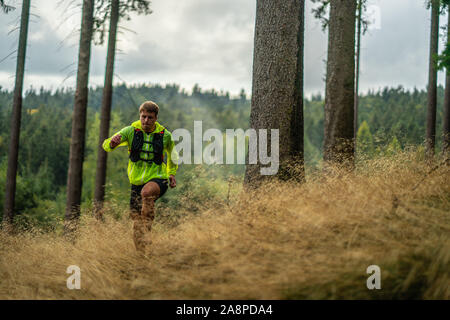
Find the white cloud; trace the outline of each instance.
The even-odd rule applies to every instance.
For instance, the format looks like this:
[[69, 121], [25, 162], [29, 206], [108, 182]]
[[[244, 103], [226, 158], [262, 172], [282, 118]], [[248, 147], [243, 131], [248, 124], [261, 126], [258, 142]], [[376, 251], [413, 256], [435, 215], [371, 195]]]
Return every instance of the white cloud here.
[[[132, 16], [132, 21], [122, 21], [120, 26], [134, 30], [134, 34], [122, 28], [119, 37], [116, 67], [116, 82], [124, 80], [130, 83], [176, 83], [189, 91], [196, 82], [203, 88], [213, 88], [237, 94], [244, 87], [248, 93], [251, 89], [253, 45], [256, 0], [153, 0], [151, 5], [153, 12], [150, 16]], [[399, 0], [370, 0], [371, 5], [379, 6], [381, 21], [379, 30], [372, 30], [363, 37], [360, 87], [362, 91], [387, 85], [426, 88], [430, 14], [425, 8], [423, 1]], [[29, 46], [27, 53], [25, 88], [30, 85], [52, 87], [76, 85], [74, 74], [64, 82], [65, 78], [76, 70], [79, 36], [78, 31], [81, 20], [81, 1], [64, 1], [40, 0], [38, 4], [33, 2], [32, 12], [40, 17], [33, 17], [30, 26]], [[312, 15], [310, 2], [306, 0], [305, 53], [305, 91], [307, 95], [324, 90], [325, 63], [327, 56], [327, 36]], [[18, 31], [8, 36], [8, 31], [18, 24], [20, 13], [20, 1], [15, 1], [19, 9], [7, 15], [0, 14], [0, 60], [17, 48]], [[90, 85], [102, 85], [107, 46], [92, 46]], [[9, 58], [0, 63], [0, 85], [11, 90], [14, 82], [15, 59]], [[447, 22], [443, 15], [441, 25]], [[442, 73], [439, 78], [443, 84]]]

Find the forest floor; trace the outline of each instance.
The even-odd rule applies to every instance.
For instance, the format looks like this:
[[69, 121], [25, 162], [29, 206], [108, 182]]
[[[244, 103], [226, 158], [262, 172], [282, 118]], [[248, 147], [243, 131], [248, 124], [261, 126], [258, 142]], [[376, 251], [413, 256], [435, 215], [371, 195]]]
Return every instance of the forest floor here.
[[[415, 152], [405, 152], [398, 155], [360, 162], [353, 173], [336, 170], [332, 175], [310, 174], [306, 184], [273, 183], [253, 192], [239, 192], [220, 205], [208, 205], [208, 199], [204, 199], [204, 209], [192, 214], [187, 203], [170, 219], [166, 209], [155, 222], [151, 234], [153, 243], [147, 256], [136, 254], [132, 238], [132, 222], [122, 208], [107, 203], [106, 222], [100, 223], [85, 212], [82, 218], [76, 243], [69, 242], [58, 232], [42, 232], [30, 230], [12, 235], [0, 234], [0, 299], [450, 299], [450, 167], [444, 164], [432, 171]], [[69, 275], [66, 271], [73, 264], [81, 269], [81, 290], [69, 290], [65, 284]], [[367, 267], [378, 265], [381, 273], [381, 290], [367, 289]]]

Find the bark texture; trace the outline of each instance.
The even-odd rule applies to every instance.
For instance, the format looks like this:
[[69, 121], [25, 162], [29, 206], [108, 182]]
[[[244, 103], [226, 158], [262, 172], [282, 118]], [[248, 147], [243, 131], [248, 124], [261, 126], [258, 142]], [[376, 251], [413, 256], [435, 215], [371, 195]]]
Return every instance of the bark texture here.
[[355, 79], [355, 30], [356, 8], [356, 0], [333, 0], [330, 4], [329, 35], [328, 44], [328, 53], [326, 83], [325, 111], [324, 134], [324, 160], [327, 162], [344, 163], [352, 167], [354, 166], [354, 109]]
[[362, 10], [363, 0], [358, 0], [358, 5], [357, 10], [358, 8], [357, 27], [356, 60], [356, 66], [355, 85], [354, 108], [354, 130], [355, 148], [357, 142], [358, 120], [358, 116], [359, 94], [359, 84], [360, 64], [360, 60], [361, 38], [362, 16]]
[[96, 174], [95, 197], [95, 206], [96, 216], [98, 217], [104, 201], [106, 177], [107, 161], [107, 154], [102, 147], [103, 141], [108, 138], [109, 134], [113, 87], [113, 80], [116, 45], [117, 29], [119, 18], [119, 0], [112, 0], [111, 5], [111, 13], [109, 33], [107, 57], [105, 77], [103, 92], [99, 138], [98, 154]]
[[[257, 0], [254, 46], [252, 96], [250, 122], [251, 129], [268, 129], [268, 149], [270, 153], [270, 129], [279, 129], [279, 169], [276, 177], [283, 179], [294, 179], [300, 181], [304, 180], [303, 129], [303, 70], [304, 42], [304, 1], [290, 0], [273, 1], [269, 0]], [[258, 164], [253, 165], [247, 164], [245, 179], [245, 184], [255, 186], [260, 184], [265, 178], [274, 176], [262, 176], [259, 169], [267, 165], [261, 165], [258, 160]]]
[[[445, 89], [444, 108], [443, 131], [443, 151], [448, 157], [450, 154], [450, 70], [446, 67], [446, 80]], [[448, 43], [450, 40], [450, 13], [448, 16], [447, 39]]]
[[440, 0], [432, 0], [431, 15], [430, 43], [429, 62], [428, 96], [427, 111], [427, 120], [426, 139], [425, 143], [426, 147], [426, 154], [427, 158], [431, 158], [434, 154], [436, 130], [436, 115], [437, 93], [437, 67], [435, 62], [435, 58], [438, 53], [439, 23], [439, 12]]
[[23, 83], [24, 79], [26, 51], [28, 30], [30, 7], [30, 0], [24, 0], [22, 6], [20, 31], [18, 52], [16, 68], [16, 73], [12, 115], [11, 124], [11, 134], [9, 148], [8, 168], [7, 171], [5, 197], [3, 216], [3, 221], [8, 225], [12, 224], [14, 217], [14, 209], [16, 185], [16, 179], [18, 163], [18, 156], [21, 120]]
[[93, 26], [93, 18], [94, 0], [83, 0], [82, 18], [77, 75], [77, 79], [72, 122], [72, 127], [69, 162], [67, 189], [67, 200], [65, 218], [66, 222], [65, 229], [66, 233], [74, 228], [80, 215], [80, 209], [82, 186], [82, 172], [84, 156], [86, 121], [86, 112], [88, 100], [88, 85], [91, 45]]

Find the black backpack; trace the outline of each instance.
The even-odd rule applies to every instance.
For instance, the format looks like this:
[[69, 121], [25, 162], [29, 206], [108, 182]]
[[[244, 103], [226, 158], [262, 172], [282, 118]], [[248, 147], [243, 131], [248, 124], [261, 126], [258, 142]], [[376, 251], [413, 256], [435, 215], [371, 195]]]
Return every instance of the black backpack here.
[[[161, 165], [163, 161], [163, 140], [165, 129], [158, 133], [153, 133], [153, 138], [151, 142], [145, 142], [153, 145], [153, 151], [147, 151], [142, 149], [144, 142], [144, 138], [142, 130], [135, 128], [134, 135], [132, 143], [129, 157], [132, 162], [136, 162], [140, 160], [150, 163], [154, 163], [158, 165]], [[140, 154], [141, 152], [149, 154], [153, 152], [154, 156], [152, 159], [147, 159], [141, 158]]]

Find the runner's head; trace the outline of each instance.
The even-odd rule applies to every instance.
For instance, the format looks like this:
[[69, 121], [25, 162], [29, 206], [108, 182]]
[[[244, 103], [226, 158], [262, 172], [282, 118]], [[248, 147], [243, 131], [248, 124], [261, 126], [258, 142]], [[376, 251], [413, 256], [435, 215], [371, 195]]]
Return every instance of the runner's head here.
[[139, 109], [139, 112], [142, 113], [142, 111], [152, 112], [156, 114], [154, 115], [157, 116], [159, 111], [159, 107], [155, 102], [151, 101], [147, 101], [143, 103], [142, 103]]
[[152, 101], [146, 101], [141, 105], [139, 109], [140, 117], [141, 124], [144, 131], [148, 133], [155, 129], [155, 123], [156, 122], [159, 109], [158, 105]]

